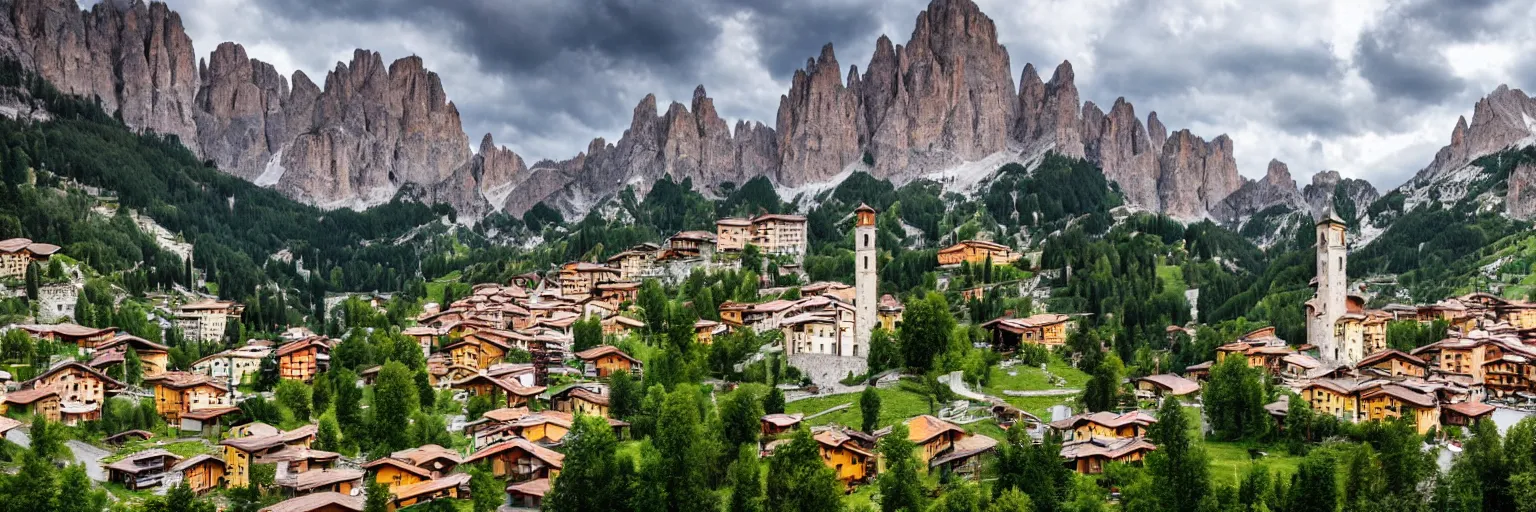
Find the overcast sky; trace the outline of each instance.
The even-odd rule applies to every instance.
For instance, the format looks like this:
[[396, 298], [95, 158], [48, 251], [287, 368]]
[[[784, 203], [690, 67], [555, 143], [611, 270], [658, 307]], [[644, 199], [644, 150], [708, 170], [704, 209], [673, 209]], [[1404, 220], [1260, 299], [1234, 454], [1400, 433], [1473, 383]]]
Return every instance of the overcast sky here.
[[[1154, 109], [1171, 131], [1186, 127], [1208, 139], [1225, 132], [1234, 139], [1239, 168], [1245, 176], [1261, 177], [1270, 158], [1286, 161], [1301, 185], [1317, 170], [1335, 169], [1347, 176], [1367, 178], [1383, 189], [1398, 185], [1427, 163], [1448, 140], [1458, 114], [1470, 117], [1474, 102], [1502, 83], [1536, 88], [1536, 3], [1525, 0], [1463, 0], [1386, 2], [1381, 0], [1262, 2], [1227, 0], [975, 0], [994, 21], [1011, 57], [1014, 80], [1029, 61], [1047, 78], [1061, 60], [1072, 61], [1082, 96], [1106, 109], [1121, 95], [1134, 104], [1141, 118]], [[241, 42], [251, 56], [274, 64], [283, 74], [302, 69], [317, 82], [357, 47], [379, 51], [386, 61], [416, 53], [441, 76], [448, 94], [460, 111], [473, 144], [486, 132], [530, 161], [569, 158], [599, 135], [615, 142], [629, 123], [634, 106], [648, 93], [656, 94], [664, 110], [668, 101], [688, 102], [695, 85], [704, 84], [722, 117], [774, 123], [779, 96], [787, 92], [792, 73], [831, 41], [845, 75], [849, 64], [865, 68], [880, 33], [904, 45], [923, 0], [169, 0], [182, 17], [202, 57], [223, 41]]]

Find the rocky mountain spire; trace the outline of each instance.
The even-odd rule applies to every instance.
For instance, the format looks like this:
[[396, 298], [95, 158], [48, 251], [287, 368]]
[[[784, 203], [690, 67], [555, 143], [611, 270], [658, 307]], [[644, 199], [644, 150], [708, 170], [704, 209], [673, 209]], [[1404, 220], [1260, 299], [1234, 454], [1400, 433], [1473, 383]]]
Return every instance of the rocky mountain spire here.
[[857, 100], [844, 84], [831, 43], [822, 48], [819, 57], [808, 60], [805, 68], [795, 71], [789, 93], [781, 97], [777, 118], [780, 171], [779, 181], [790, 186], [829, 180], [841, 172], [845, 166], [860, 158], [858, 135], [856, 131]]

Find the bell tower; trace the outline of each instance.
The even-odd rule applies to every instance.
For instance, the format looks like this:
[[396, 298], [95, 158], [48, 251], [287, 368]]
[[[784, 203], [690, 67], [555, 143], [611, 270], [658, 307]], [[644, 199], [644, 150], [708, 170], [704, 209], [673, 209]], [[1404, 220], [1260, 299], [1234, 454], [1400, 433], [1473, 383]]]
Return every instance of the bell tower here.
[[878, 296], [877, 286], [876, 211], [866, 204], [861, 204], [855, 211], [856, 220], [855, 233], [855, 266], [856, 270], [855, 289], [855, 333], [853, 346], [847, 350], [843, 350], [841, 356], [867, 357], [872, 330], [878, 325], [876, 315]]
[[1340, 337], [1335, 332], [1339, 318], [1346, 313], [1347, 277], [1347, 247], [1346, 242], [1347, 226], [1329, 207], [1315, 226], [1316, 246], [1316, 261], [1315, 296], [1306, 303], [1307, 325], [1307, 341], [1318, 348], [1320, 358], [1331, 363], [1346, 363], [1351, 357], [1344, 353]]

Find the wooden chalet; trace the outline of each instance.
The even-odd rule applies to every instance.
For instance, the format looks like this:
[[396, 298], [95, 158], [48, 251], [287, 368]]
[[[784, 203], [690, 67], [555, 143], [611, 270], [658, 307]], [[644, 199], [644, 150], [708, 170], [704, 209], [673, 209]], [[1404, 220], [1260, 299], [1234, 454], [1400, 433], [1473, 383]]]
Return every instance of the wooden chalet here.
[[225, 462], [212, 455], [202, 454], [184, 460], [170, 468], [170, 472], [174, 475], [179, 475], [181, 482], [186, 483], [194, 493], [203, 494], [223, 486]]
[[1066, 466], [1081, 474], [1089, 475], [1102, 473], [1104, 466], [1112, 462], [1138, 464], [1143, 460], [1146, 454], [1154, 450], [1155, 446], [1140, 437], [1130, 438], [1093, 438], [1068, 442], [1063, 444], [1060, 453], [1061, 458], [1065, 461]]
[[89, 366], [105, 371], [106, 367], [123, 362], [126, 356], [126, 351], [131, 347], [140, 360], [142, 365], [143, 377], [148, 378], [156, 376], [167, 371], [169, 362], [169, 348], [164, 345], [147, 340], [143, 338], [126, 334], [120, 334], [112, 339], [98, 346]]
[[610, 404], [607, 387], [578, 384], [565, 389], [551, 396], [550, 401], [551, 408], [558, 411], [568, 413], [573, 415], [578, 414], [592, 415], [608, 419]]
[[329, 365], [330, 346], [326, 338], [317, 336], [285, 344], [278, 348], [276, 354], [278, 361], [279, 374], [282, 379], [297, 380], [309, 383], [315, 375], [326, 370]]
[[776, 413], [765, 415], [760, 419], [761, 429], [761, 433], [763, 437], [771, 437], [783, 434], [791, 431], [803, 422], [804, 414], [800, 413], [790, 414]]
[[550, 479], [535, 479], [527, 481], [514, 483], [507, 486], [505, 490], [511, 506], [532, 509], [542, 509], [542, 501], [551, 488]]
[[232, 397], [226, 384], [215, 381], [206, 376], [179, 371], [163, 373], [155, 377], [145, 379], [145, 383], [153, 388], [157, 411], [170, 425], [179, 425], [182, 415], [190, 412], [209, 409], [228, 409], [232, 404]]
[[0, 404], [0, 414], [24, 415], [22, 414], [40, 415], [49, 421], [58, 422], [62, 421], [61, 402], [59, 395], [53, 390], [49, 388], [33, 388], [8, 393]]
[[584, 362], [586, 366], [585, 373], [590, 378], [606, 378], [614, 372], [619, 370], [623, 370], [638, 378], [642, 374], [643, 364], [637, 359], [631, 356], [615, 346], [609, 345], [603, 345], [574, 354], [576, 358]]
[[524, 386], [514, 378], [495, 378], [483, 373], [478, 373], [474, 375], [452, 383], [451, 387], [457, 389], [463, 389], [473, 395], [485, 395], [497, 393], [503, 393], [505, 397], [505, 407], [526, 407], [547, 389], [542, 386]]
[[513, 438], [480, 449], [466, 459], [465, 463], [472, 464], [483, 461], [490, 461], [491, 469], [494, 476], [513, 482], [520, 482], [543, 478], [552, 478], [558, 475], [563, 465], [564, 455], [524, 439]]
[[1024, 343], [1038, 344], [1050, 347], [1056, 347], [1064, 344], [1072, 323], [1071, 316], [1059, 314], [1045, 313], [1020, 319], [1005, 317], [992, 320], [981, 326], [989, 332], [993, 348], [1001, 352], [1011, 352], [1016, 350]]
[[852, 485], [865, 481], [874, 474], [874, 463], [876, 455], [863, 447], [853, 438], [845, 434], [840, 428], [822, 428], [812, 436], [818, 443], [819, 452], [824, 465], [834, 470], [838, 479], [846, 485]]
[[1451, 426], [1469, 427], [1485, 419], [1489, 419], [1496, 410], [1495, 406], [1477, 401], [1466, 401], [1444, 405], [1441, 409], [1441, 424]]
[[111, 464], [104, 466], [109, 481], [118, 483], [131, 490], [160, 486], [170, 469], [183, 459], [181, 457], [165, 450], [156, 448], [137, 452]]
[[393, 452], [389, 457], [408, 462], [418, 467], [432, 471], [438, 475], [448, 474], [456, 467], [464, 462], [463, 456], [453, 450], [434, 444], [428, 444], [419, 447]]
[[108, 342], [116, 335], [117, 331], [116, 327], [100, 328], [91, 328], [69, 323], [39, 325], [33, 324], [16, 326], [36, 339], [47, 340], [51, 342], [74, 345], [81, 351], [85, 353], [92, 353], [101, 344]]
[[1004, 245], [989, 241], [977, 240], [966, 240], [939, 250], [937, 254], [937, 261], [940, 266], [960, 265], [963, 261], [973, 265], [981, 265], [990, 259], [993, 265], [1008, 265], [1021, 258], [1021, 254]]
[[1176, 375], [1168, 374], [1158, 374], [1135, 379], [1136, 387], [1138, 394], [1144, 394], [1150, 397], [1161, 398], [1167, 396], [1185, 396], [1200, 392], [1200, 387], [1198, 383]]
[[1387, 376], [1398, 377], [1414, 377], [1423, 378], [1428, 376], [1429, 370], [1429, 363], [1420, 358], [1404, 352], [1393, 349], [1388, 349], [1373, 353], [1360, 361], [1355, 365], [1356, 371], [1364, 371], [1368, 369], [1374, 369]]
[[1137, 410], [1122, 414], [1108, 412], [1100, 412], [1079, 414], [1048, 424], [1052, 428], [1063, 433], [1063, 439], [1067, 441], [1093, 439], [1119, 439], [1145, 437], [1149, 427], [1158, 420], [1147, 414]]
[[[223, 459], [226, 464], [226, 484], [235, 487], [249, 485], [249, 467], [257, 457], [277, 452], [290, 446], [308, 447], [315, 437], [317, 429], [315, 425], [306, 425], [289, 432], [282, 432], [263, 424], [251, 424], [244, 429], [243, 433], [256, 434], [224, 439], [218, 443], [225, 448]], [[243, 432], [233, 432], [232, 435], [239, 435]]]
[[936, 457], [947, 453], [952, 449], [955, 442], [969, 435], [960, 427], [930, 415], [920, 415], [905, 422], [909, 432], [908, 439], [917, 445], [919, 458], [926, 464]]

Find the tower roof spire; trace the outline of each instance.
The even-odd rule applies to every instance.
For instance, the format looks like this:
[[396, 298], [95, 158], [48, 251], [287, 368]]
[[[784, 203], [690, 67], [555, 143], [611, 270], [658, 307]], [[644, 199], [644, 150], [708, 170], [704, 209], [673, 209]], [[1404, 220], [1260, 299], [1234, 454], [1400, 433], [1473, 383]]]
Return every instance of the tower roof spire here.
[[1331, 204], [1325, 207], [1317, 223], [1318, 225], [1330, 223], [1341, 224], [1341, 225], [1346, 224], [1336, 213]]

